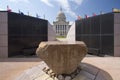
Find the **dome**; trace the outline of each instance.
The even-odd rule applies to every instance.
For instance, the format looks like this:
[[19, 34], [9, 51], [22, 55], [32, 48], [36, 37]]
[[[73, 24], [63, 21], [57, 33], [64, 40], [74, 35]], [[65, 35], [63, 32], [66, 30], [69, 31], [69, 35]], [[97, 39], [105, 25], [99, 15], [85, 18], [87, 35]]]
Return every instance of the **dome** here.
[[56, 18], [57, 21], [66, 21], [66, 17], [64, 13], [62, 12], [62, 8], [61, 8]]

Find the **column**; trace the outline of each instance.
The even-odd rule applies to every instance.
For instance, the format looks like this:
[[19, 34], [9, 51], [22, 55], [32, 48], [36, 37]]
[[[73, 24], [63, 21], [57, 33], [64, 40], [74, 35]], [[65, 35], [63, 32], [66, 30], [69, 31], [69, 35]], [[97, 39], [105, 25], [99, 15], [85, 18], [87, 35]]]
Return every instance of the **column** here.
[[55, 28], [56, 31], [56, 35], [57, 33], [57, 26], [56, 24], [56, 30]]
[[61, 25], [61, 33], [63, 37], [63, 25]]
[[64, 35], [64, 24], [63, 26], [63, 37]]
[[66, 24], [65, 26], [65, 35], [66, 33]]
[[58, 35], [59, 33], [59, 24], [58, 26]]

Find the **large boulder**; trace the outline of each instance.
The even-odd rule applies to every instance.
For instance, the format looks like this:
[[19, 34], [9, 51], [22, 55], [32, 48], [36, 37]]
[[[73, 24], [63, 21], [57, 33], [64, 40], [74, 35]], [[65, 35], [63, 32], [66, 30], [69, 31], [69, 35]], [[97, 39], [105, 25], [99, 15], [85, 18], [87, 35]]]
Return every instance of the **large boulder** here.
[[79, 65], [79, 64], [83, 58], [84, 58], [87, 53], [87, 48], [84, 42], [80, 41], [74, 42], [66, 42], [54, 41], [51, 41], [47, 42], [41, 42], [39, 46], [36, 51], [36, 54], [43, 60], [44, 60], [49, 67], [51, 69], [52, 69], [55, 74], [70, 74], [76, 70]]

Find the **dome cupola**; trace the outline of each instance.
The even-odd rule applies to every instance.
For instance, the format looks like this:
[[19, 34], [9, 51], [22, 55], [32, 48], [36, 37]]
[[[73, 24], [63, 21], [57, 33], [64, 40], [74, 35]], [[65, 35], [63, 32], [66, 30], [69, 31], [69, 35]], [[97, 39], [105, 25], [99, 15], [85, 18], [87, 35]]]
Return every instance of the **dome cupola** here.
[[66, 21], [66, 17], [62, 10], [62, 8], [60, 8], [60, 10], [56, 18], [57, 21]]

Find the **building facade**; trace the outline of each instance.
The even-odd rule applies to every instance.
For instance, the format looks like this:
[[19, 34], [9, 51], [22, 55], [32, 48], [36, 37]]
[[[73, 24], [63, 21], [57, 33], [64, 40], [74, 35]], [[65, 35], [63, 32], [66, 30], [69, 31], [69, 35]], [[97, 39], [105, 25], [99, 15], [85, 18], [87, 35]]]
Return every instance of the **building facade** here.
[[62, 8], [61, 8], [56, 18], [56, 21], [53, 22], [53, 29], [55, 30], [56, 34], [56, 36], [61, 36], [66, 37], [67, 34], [69, 30], [70, 26], [68, 21], [66, 21], [66, 17], [62, 10]]

